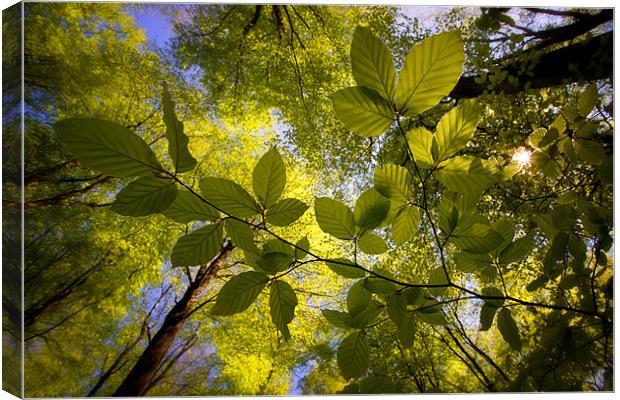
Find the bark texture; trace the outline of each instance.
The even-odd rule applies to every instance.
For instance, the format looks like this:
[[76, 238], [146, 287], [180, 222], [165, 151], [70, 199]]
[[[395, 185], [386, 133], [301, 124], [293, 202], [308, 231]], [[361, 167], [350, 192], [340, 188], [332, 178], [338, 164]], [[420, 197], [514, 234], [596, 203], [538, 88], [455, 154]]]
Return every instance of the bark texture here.
[[201, 266], [194, 280], [188, 287], [183, 296], [168, 313], [162, 325], [142, 354], [132, 369], [118, 388], [112, 395], [116, 397], [142, 396], [149, 387], [150, 383], [179, 331], [190, 314], [200, 294], [208, 285], [221, 267], [224, 261], [233, 248], [232, 243], [227, 242], [222, 248], [218, 256], [208, 264]]

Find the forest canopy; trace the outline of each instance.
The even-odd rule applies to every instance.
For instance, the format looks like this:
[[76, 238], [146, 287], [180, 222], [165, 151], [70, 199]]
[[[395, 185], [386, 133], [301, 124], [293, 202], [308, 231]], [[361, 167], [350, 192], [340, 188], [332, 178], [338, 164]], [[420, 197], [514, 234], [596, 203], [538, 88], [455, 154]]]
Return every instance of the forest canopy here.
[[[21, 140], [19, 86], [11, 61], [19, 56], [18, 8], [3, 11], [3, 249], [3, 389], [19, 394], [20, 341], [24, 342], [25, 397], [156, 396], [604, 391], [613, 391], [613, 235], [613, 9], [429, 7], [199, 4], [24, 3], [24, 172], [20, 171]], [[24, 213], [24, 242], [15, 227]], [[24, 261], [12, 249], [24, 245]], [[20, 293], [21, 276], [24, 282], [23, 310]]]

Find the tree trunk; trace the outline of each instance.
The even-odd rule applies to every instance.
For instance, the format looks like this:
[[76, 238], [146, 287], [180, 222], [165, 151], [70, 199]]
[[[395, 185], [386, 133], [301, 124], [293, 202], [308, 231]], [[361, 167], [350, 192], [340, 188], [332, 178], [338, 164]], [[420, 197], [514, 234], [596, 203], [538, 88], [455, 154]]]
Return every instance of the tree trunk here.
[[[520, 69], [527, 69], [522, 67], [523, 62], [515, 62], [501, 69], [509, 75], [518, 79], [518, 85], [514, 86], [506, 79], [493, 89], [498, 93], [513, 94], [524, 91], [528, 88], [534, 89], [547, 88], [568, 83], [592, 81], [602, 79], [613, 78], [613, 30], [584, 41], [542, 54], [537, 62], [528, 61], [533, 64], [532, 76], [519, 75]], [[488, 82], [479, 83], [475, 81], [480, 75], [461, 77], [449, 96], [456, 99], [473, 98], [480, 96], [487, 88]], [[532, 52], [526, 50], [524, 54]]]
[[194, 281], [190, 283], [183, 296], [168, 313], [162, 325], [142, 354], [135, 365], [112, 396], [134, 397], [144, 394], [171, 345], [180, 329], [191, 312], [192, 308], [201, 292], [210, 282], [222, 264], [227, 255], [233, 250], [232, 242], [227, 242], [222, 248], [218, 256], [209, 264], [201, 267]]
[[87, 281], [92, 274], [97, 271], [113, 251], [108, 250], [104, 256], [94, 265], [85, 271], [59, 290], [53, 295], [44, 300], [39, 303], [30, 305], [24, 312], [24, 325], [26, 330], [35, 324], [41, 316], [56, 306], [74, 292]]

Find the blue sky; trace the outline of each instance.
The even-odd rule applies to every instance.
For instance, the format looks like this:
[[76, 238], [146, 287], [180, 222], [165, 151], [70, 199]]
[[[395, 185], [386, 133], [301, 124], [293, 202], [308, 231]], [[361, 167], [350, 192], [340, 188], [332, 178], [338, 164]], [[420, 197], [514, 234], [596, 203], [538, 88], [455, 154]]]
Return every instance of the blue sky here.
[[150, 41], [154, 43], [158, 47], [165, 48], [167, 43], [174, 35], [173, 28], [170, 19], [161, 12], [161, 5], [157, 4], [143, 4], [139, 6], [128, 6], [129, 13], [133, 16], [138, 26], [145, 31]]

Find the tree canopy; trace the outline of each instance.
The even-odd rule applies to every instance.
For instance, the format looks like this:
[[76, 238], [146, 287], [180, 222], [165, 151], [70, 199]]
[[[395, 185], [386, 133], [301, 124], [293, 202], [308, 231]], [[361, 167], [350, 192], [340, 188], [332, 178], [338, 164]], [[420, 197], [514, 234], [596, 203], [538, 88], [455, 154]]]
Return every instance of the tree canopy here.
[[[3, 252], [3, 283], [3, 388], [19, 394], [18, 377], [6, 367], [18, 362], [20, 341], [24, 342], [25, 397], [84, 396], [165, 396], [592, 391], [613, 391], [613, 25], [612, 9], [524, 8], [447, 8], [423, 20], [421, 7], [204, 4], [144, 5], [69, 3], [26, 3], [24, 18], [24, 172], [19, 169], [20, 134], [17, 87], [3, 81], [3, 249], [22, 245], [16, 223], [24, 212], [23, 261], [14, 252]], [[150, 13], [170, 22], [172, 36], [164, 46], [151, 41], [139, 17]], [[14, 9], [4, 12], [3, 39], [14, 31]], [[19, 51], [7, 44], [2, 64], [7, 67]], [[25, 281], [23, 310], [19, 294], [19, 273]]]

